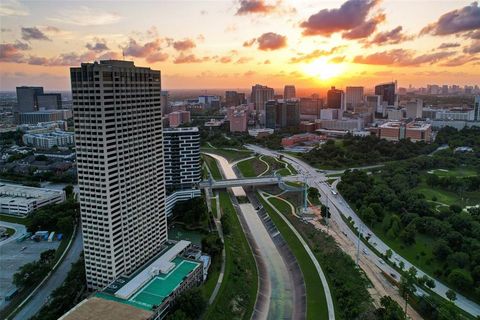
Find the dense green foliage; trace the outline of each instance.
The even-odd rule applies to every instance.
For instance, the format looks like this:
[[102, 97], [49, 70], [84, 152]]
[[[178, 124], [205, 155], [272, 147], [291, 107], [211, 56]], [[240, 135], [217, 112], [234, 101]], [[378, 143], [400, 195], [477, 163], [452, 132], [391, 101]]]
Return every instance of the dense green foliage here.
[[53, 292], [48, 303], [44, 305], [37, 315], [31, 318], [31, 320], [56, 320], [86, 297], [86, 281], [83, 254], [80, 259], [72, 265], [72, 267], [68, 274], [66, 279], [62, 285], [53, 291]]
[[[450, 285], [476, 299], [480, 299], [480, 210], [473, 208], [467, 210], [457, 204], [449, 206], [440, 205], [434, 200], [428, 199], [414, 188], [421, 184], [429, 184], [439, 190], [452, 190], [460, 200], [463, 193], [478, 197], [480, 190], [480, 180], [478, 176], [470, 177], [436, 177], [427, 171], [435, 168], [452, 169], [466, 165], [480, 171], [480, 158], [477, 153], [455, 154], [450, 151], [442, 151], [431, 157], [425, 156], [385, 166], [380, 173], [372, 175], [356, 170], [347, 170], [338, 186], [339, 190], [364, 221], [392, 241], [400, 240], [403, 246], [408, 248], [414, 245], [419, 237], [431, 241], [432, 258], [426, 260], [426, 266], [434, 266], [433, 274], [445, 281]], [[417, 256], [424, 253], [416, 252]]]
[[198, 228], [208, 229], [209, 218], [208, 211], [204, 197], [197, 197], [185, 201], [177, 202], [172, 211], [173, 218], [175, 222], [181, 222], [187, 229], [191, 229]]
[[65, 203], [50, 205], [42, 208], [33, 213], [27, 223], [27, 229], [31, 232], [35, 232], [40, 230], [55, 231], [58, 233], [63, 233], [65, 237], [66, 237], [72, 233], [75, 223], [79, 216], [79, 204], [70, 198]]
[[23, 134], [21, 131], [17, 130], [18, 131], [15, 131], [0, 133], [0, 146], [9, 146], [14, 144], [19, 145], [23, 145], [23, 143], [22, 138]]
[[453, 148], [461, 146], [465, 146], [474, 148], [476, 152], [480, 151], [480, 127], [476, 127], [465, 128], [461, 130], [456, 129], [451, 127], [446, 127], [439, 131], [437, 135], [435, 140], [437, 144], [446, 144]]
[[167, 316], [167, 320], [179, 320], [177, 319], [189, 320], [198, 319], [198, 315], [202, 314], [206, 308], [207, 302], [203, 296], [199, 288], [194, 288], [184, 292], [177, 297], [174, 302], [171, 309], [171, 313]]
[[362, 137], [355, 137], [348, 134], [339, 144], [332, 140], [329, 140], [318, 148], [314, 149], [309, 152], [302, 155], [302, 158], [314, 166], [325, 168], [333, 168], [368, 165], [389, 161], [405, 159], [432, 152], [436, 146], [427, 144], [422, 142], [412, 142], [409, 140], [402, 140], [398, 142], [388, 141], [374, 136]]

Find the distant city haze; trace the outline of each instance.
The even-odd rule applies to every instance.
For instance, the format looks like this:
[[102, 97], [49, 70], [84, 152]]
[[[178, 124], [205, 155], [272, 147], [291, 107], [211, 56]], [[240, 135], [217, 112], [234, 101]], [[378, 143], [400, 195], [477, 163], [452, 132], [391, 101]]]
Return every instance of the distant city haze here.
[[312, 88], [307, 94], [333, 86], [343, 89], [347, 86], [363, 86], [371, 89], [376, 84], [397, 80], [400, 87], [425, 87], [428, 83], [468, 85], [475, 85], [480, 73], [480, 9], [477, 1], [413, 1], [348, 0], [328, 1], [292, 0], [276, 1], [272, 0], [176, 1], [121, 1], [112, 6], [110, 2], [59, 1], [25, 2], [9, 0], [0, 3], [0, 15], [2, 20], [0, 54], [0, 90], [12, 91], [19, 85], [40, 86], [56, 91], [70, 90], [69, 67], [96, 60], [119, 59], [134, 61], [137, 66], [149, 67], [162, 72], [162, 88], [166, 90], [199, 88], [209, 90], [216, 88], [238, 90], [258, 83], [279, 89], [278, 93], [282, 94], [284, 85], [296, 85], [296, 96], [302, 96], [302, 88]]

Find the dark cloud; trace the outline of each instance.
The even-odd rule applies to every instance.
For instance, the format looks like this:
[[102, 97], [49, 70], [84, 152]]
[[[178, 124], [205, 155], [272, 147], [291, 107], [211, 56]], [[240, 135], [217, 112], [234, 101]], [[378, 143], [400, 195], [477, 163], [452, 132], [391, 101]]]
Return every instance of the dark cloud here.
[[27, 41], [32, 40], [40, 40], [51, 41], [51, 39], [46, 36], [43, 32], [36, 27], [22, 27], [21, 29], [22, 39]]
[[44, 57], [32, 56], [31, 55], [27, 61], [28, 64], [35, 65], [49, 65], [49, 59]]
[[342, 35], [343, 38], [352, 40], [353, 39], [360, 39], [369, 37], [372, 33], [374, 33], [377, 27], [377, 25], [385, 21], [386, 17], [384, 14], [380, 14], [364, 22], [347, 32], [344, 32]]
[[[74, 66], [79, 65], [83, 62], [88, 62], [96, 60], [96, 53], [92, 51], [89, 51], [82, 54], [79, 54], [74, 52], [61, 54], [57, 57], [48, 60], [48, 61], [47, 65], [54, 66]], [[37, 57], [37, 59], [41, 59], [39, 58]]]
[[237, 10], [236, 15], [260, 14], [267, 14], [275, 11], [276, 9], [275, 5], [270, 5], [266, 4], [264, 0], [240, 0], [239, 3], [240, 7]]
[[123, 48], [124, 55], [142, 58], [145, 58], [147, 62], [153, 62], [164, 61], [168, 58], [168, 54], [161, 52], [161, 43], [162, 43], [161, 39], [157, 38], [150, 42], [148, 42], [142, 45], [137, 43], [134, 39], [130, 38], [129, 42], [127, 46]]
[[123, 57], [122, 56], [121, 54], [117, 52], [109, 51], [110, 52], [106, 52], [97, 57], [97, 60], [119, 60]]
[[260, 37], [259, 36], [256, 40], [258, 44], [258, 49], [266, 51], [280, 49], [287, 46], [287, 37], [282, 35], [271, 32], [270, 32], [262, 34]]
[[197, 57], [196, 55], [192, 54], [185, 55], [182, 51], [179, 56], [177, 56], [173, 62], [176, 64], [193, 63], [198, 63], [207, 61], [211, 59], [211, 58], [206, 56], [204, 57]]
[[461, 45], [458, 43], [443, 43], [437, 48], [440, 49], [445, 49], [458, 47]]
[[29, 45], [28, 44], [17, 41], [16, 43], [4, 43], [0, 44], [0, 61], [5, 62], [10, 62], [21, 63], [25, 60], [23, 51], [29, 50], [31, 49]]
[[376, 34], [372, 40], [368, 41], [366, 41], [366, 46], [371, 45], [381, 45], [396, 44], [414, 39], [414, 37], [410, 35], [407, 35], [402, 32], [403, 28], [402, 26], [399, 26], [389, 31], [381, 32]]
[[475, 54], [480, 53], [480, 40], [477, 40], [473, 42], [472, 43], [470, 46], [464, 48], [463, 52], [469, 54]]
[[301, 53], [296, 56], [298, 57], [294, 57], [290, 59], [290, 63], [307, 63], [312, 61], [319, 57], [332, 55], [333, 53], [338, 52], [341, 48], [342, 50], [343, 46], [338, 46], [328, 50], [324, 50], [318, 49], [306, 54]]
[[469, 55], [462, 55], [449, 60], [441, 64], [441, 66], [450, 67], [460, 66], [474, 61], [479, 61], [480, 59], [479, 57], [477, 57]]
[[480, 30], [476, 30], [478, 31], [473, 31], [467, 32], [464, 36], [468, 38], [479, 40], [480, 40]]
[[179, 51], [184, 51], [192, 49], [196, 47], [196, 45], [194, 41], [190, 39], [183, 39], [185, 40], [174, 41], [173, 44], [174, 49], [175, 49]]
[[243, 44], [243, 47], [250, 47], [256, 42], [256, 38], [253, 38], [253, 39], [245, 41]]
[[455, 52], [451, 52], [447, 51], [428, 54], [419, 55], [415, 55], [415, 52], [411, 50], [399, 49], [394, 49], [392, 50], [374, 53], [366, 56], [356, 56], [353, 61], [360, 64], [381, 65], [411, 66], [418, 66], [424, 64], [433, 64], [441, 61], [455, 54]]
[[93, 51], [100, 52], [105, 51], [110, 49], [108, 47], [104, 40], [102, 41], [97, 41], [93, 43], [94, 44], [88, 43], [86, 44], [86, 48]]
[[[366, 23], [367, 17], [372, 9], [381, 1], [379, 0], [348, 0], [337, 9], [323, 9], [308, 18], [308, 20], [301, 23], [300, 26], [304, 29], [302, 34], [307, 36], [314, 35], [318, 35], [329, 36], [334, 33], [344, 31], [346, 32], [345, 37], [352, 36], [368, 31], [368, 28], [372, 29], [372, 24]], [[360, 28], [352, 34], [349, 35], [348, 32], [358, 27]]]
[[421, 30], [421, 34], [447, 35], [479, 29], [480, 29], [480, 9], [477, 0], [470, 5], [463, 7], [463, 8], [454, 10], [444, 14], [438, 19], [438, 21], [430, 24]]

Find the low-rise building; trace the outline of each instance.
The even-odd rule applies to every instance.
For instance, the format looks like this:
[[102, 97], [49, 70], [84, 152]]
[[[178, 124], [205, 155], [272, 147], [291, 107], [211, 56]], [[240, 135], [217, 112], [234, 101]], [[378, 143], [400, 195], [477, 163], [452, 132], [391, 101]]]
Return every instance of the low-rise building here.
[[420, 121], [405, 122], [403, 121], [391, 121], [383, 124], [379, 126], [378, 134], [380, 138], [385, 139], [391, 141], [397, 141], [403, 139], [410, 139], [415, 142], [418, 141], [431, 142], [431, 126], [429, 123]]
[[24, 217], [31, 213], [35, 210], [44, 206], [65, 201], [65, 192], [62, 190], [57, 190], [24, 186], [11, 184], [0, 183], [0, 213]]
[[120, 276], [102, 291], [97, 293], [92, 297], [85, 300], [64, 315], [60, 320], [108, 319], [123, 320], [153, 320], [162, 319], [166, 316], [173, 301], [183, 292], [201, 284], [204, 279], [204, 260], [200, 255], [198, 259], [192, 259], [192, 246], [190, 242], [182, 240], [175, 243], [171, 243], [155, 258], [140, 268], [130, 276]]
[[291, 147], [295, 145], [303, 143], [306, 144], [314, 144], [326, 140], [325, 136], [318, 135], [310, 133], [305, 133], [303, 134], [298, 134], [288, 137], [284, 138], [283, 137], [281, 142], [283, 147]]
[[43, 133], [27, 133], [23, 135], [22, 140], [26, 145], [42, 149], [49, 149], [55, 146], [60, 147], [66, 147], [74, 145], [74, 133], [65, 131], [55, 130], [55, 131]]

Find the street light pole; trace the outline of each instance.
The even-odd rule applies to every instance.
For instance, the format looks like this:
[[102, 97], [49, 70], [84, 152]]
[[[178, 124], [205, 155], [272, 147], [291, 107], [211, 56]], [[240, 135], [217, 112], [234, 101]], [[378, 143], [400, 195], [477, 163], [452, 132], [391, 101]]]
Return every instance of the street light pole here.
[[356, 263], [358, 266], [359, 259], [360, 243], [361, 232], [363, 232], [360, 230], [363, 230], [363, 226], [360, 226], [358, 230], [358, 237], [357, 246], [356, 259]]

